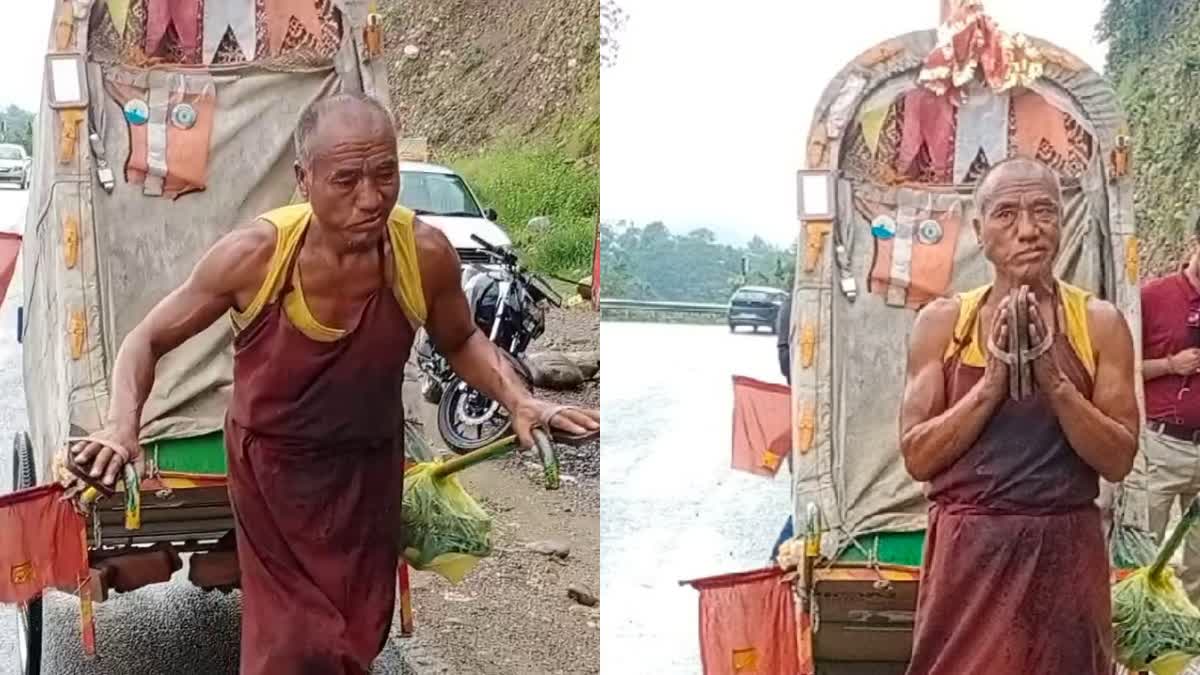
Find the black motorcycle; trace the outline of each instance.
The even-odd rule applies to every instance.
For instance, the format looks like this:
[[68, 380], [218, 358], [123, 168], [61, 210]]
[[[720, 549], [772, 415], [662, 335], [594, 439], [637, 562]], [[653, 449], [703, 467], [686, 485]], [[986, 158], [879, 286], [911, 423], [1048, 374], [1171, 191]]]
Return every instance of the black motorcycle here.
[[[471, 235], [491, 262], [464, 264], [462, 282], [470, 310], [477, 326], [507, 357], [519, 375], [529, 383], [533, 378], [523, 360], [526, 348], [545, 331], [545, 303], [561, 307], [561, 296], [543, 279], [522, 266], [516, 254], [493, 245], [476, 235]], [[511, 424], [508, 413], [501, 405], [455, 376], [446, 358], [436, 350], [423, 330], [416, 345], [416, 360], [421, 372], [421, 392], [426, 401], [438, 404], [437, 424], [441, 437], [454, 452], [463, 454], [490, 444], [510, 432]]]

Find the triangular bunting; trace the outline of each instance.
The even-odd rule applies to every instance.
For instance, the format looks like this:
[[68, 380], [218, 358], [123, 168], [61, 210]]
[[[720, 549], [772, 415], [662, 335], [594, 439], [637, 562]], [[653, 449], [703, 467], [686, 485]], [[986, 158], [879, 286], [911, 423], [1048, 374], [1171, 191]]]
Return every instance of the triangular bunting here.
[[200, 39], [200, 19], [201, 15], [200, 0], [146, 0], [147, 17], [144, 49], [147, 55], [155, 55], [158, 51], [169, 27], [173, 25], [182, 50], [189, 55], [198, 52]]
[[1071, 146], [1066, 129], [1063, 111], [1056, 107], [1033, 90], [1026, 89], [1013, 96], [1012, 101], [1015, 135], [1015, 150], [1018, 155], [1036, 158], [1042, 141], [1046, 141], [1058, 155], [1065, 158], [1070, 156]]
[[1008, 93], [996, 94], [980, 86], [973, 86], [959, 107], [957, 117], [954, 164], [954, 183], [963, 183], [973, 163], [982, 151], [989, 165], [997, 163], [1008, 156], [1008, 141], [1010, 97]]
[[270, 55], [278, 55], [289, 31], [290, 20], [294, 17], [307, 31], [315, 37], [320, 37], [322, 30], [322, 22], [317, 7], [316, 0], [263, 0], [269, 38]]
[[106, 0], [107, 9], [111, 20], [118, 34], [123, 38], [124, 36], [127, 22], [130, 0]]
[[244, 0], [207, 0], [204, 5], [203, 36], [203, 62], [207, 64], [212, 62], [227, 31], [231, 29], [238, 44], [239, 49], [247, 61], [253, 60], [256, 54], [256, 18], [255, 3]]
[[952, 103], [947, 97], [939, 96], [924, 88], [909, 90], [904, 99], [905, 106], [900, 149], [897, 168], [901, 174], [908, 174], [923, 145], [927, 148], [932, 168], [939, 173], [947, 169], [953, 160], [955, 111]]
[[860, 122], [864, 140], [872, 155], [876, 152], [883, 125], [891, 108], [890, 103], [871, 110], [865, 110], [860, 113]]

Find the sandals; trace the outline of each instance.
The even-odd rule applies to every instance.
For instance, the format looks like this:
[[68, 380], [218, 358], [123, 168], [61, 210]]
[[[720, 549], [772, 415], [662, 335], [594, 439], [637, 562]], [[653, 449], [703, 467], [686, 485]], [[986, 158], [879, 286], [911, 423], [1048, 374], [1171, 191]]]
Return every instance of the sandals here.
[[577, 447], [598, 438], [600, 434], [599, 430], [587, 432], [580, 434], [569, 434], [563, 431], [552, 428], [550, 423], [553, 418], [567, 410], [583, 411], [578, 406], [566, 405], [558, 405], [546, 410], [539, 421], [539, 428], [547, 433], [555, 443], [572, 447]]

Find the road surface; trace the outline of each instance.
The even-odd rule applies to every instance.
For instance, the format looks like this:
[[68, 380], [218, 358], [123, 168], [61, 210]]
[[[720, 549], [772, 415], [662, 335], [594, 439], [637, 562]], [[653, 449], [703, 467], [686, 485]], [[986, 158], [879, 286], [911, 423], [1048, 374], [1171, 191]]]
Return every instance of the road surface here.
[[601, 337], [605, 361], [602, 395], [601, 534], [602, 664], [626, 672], [665, 674], [699, 673], [697, 591], [677, 584], [681, 580], [764, 567], [790, 507], [789, 484], [786, 469], [773, 481], [730, 470], [733, 374], [781, 382], [773, 335], [729, 334], [728, 327], [602, 322]]
[[[81, 652], [78, 600], [72, 596], [52, 591], [46, 600], [43, 673], [54, 675], [197, 675], [235, 674], [237, 670], [240, 621], [240, 594], [206, 593], [188, 584], [186, 563], [170, 583], [147, 587], [96, 606], [98, 659], [86, 661]], [[11, 438], [26, 426], [20, 348], [15, 339], [16, 309], [21, 301], [20, 265], [0, 310], [0, 494], [11, 489]], [[17, 616], [12, 607], [0, 606], [0, 675], [17, 675], [19, 671], [15, 637]], [[21, 231], [28, 192], [0, 185], [0, 230]], [[405, 673], [401, 646], [394, 638], [376, 664], [375, 673]]]

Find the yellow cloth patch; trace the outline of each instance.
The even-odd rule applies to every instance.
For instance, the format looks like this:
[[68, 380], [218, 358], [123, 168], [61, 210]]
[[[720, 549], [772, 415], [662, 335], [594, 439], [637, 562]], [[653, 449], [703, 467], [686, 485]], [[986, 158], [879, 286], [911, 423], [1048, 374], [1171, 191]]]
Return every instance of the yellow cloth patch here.
[[[232, 317], [235, 329], [239, 330], [248, 325], [267, 305], [276, 300], [285, 283], [284, 274], [298, 251], [304, 233], [314, 213], [309, 202], [281, 207], [258, 217], [269, 222], [277, 228], [276, 246], [263, 284], [250, 304], [242, 312], [234, 311]], [[427, 314], [417, 257], [413, 225], [414, 213], [397, 205], [388, 220], [388, 236], [393, 255], [393, 293], [414, 327], [424, 324]], [[323, 326], [312, 314], [304, 299], [299, 274], [293, 274], [293, 291], [283, 299], [285, 313], [295, 326], [312, 339], [320, 341], [333, 341], [344, 335], [344, 330]]]
[[750, 647], [751, 648], [737, 649], [733, 650], [732, 659], [733, 671], [736, 673], [753, 673], [758, 671], [758, 666], [759, 656], [756, 648]]
[[[944, 356], [945, 360], [951, 359], [957, 349], [957, 343], [968, 340], [958, 357], [964, 365], [980, 368], [985, 367], [984, 344], [985, 338], [979, 323], [977, 309], [992, 286], [985, 285], [957, 295], [959, 307], [953, 340], [948, 345]], [[1090, 375], [1095, 375], [1096, 358], [1090, 336], [1087, 318], [1087, 304], [1092, 296], [1090, 292], [1059, 280], [1058, 284], [1065, 326], [1060, 327], [1065, 333], [1075, 353]]]

